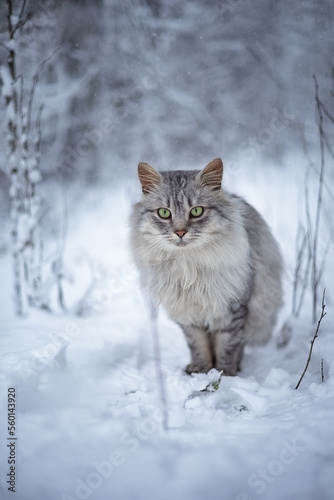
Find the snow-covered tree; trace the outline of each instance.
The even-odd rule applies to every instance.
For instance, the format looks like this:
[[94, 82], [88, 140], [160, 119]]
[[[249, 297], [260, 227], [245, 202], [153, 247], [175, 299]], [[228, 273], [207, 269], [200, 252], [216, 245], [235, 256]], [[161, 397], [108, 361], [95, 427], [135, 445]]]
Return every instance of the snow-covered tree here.
[[42, 246], [40, 227], [40, 222], [42, 214], [41, 205], [41, 199], [38, 188], [41, 179], [40, 166], [41, 120], [43, 105], [39, 106], [37, 113], [33, 113], [34, 109], [34, 97], [39, 76], [47, 61], [42, 61], [35, 74], [29, 92], [25, 91], [24, 75], [19, 72], [17, 62], [17, 37], [21, 29], [30, 18], [29, 14], [25, 14], [26, 1], [22, 0], [20, 11], [15, 14], [12, 0], [6, 0], [7, 32], [7, 40], [1, 42], [1, 46], [6, 54], [6, 62], [0, 65], [0, 74], [1, 92], [5, 103], [6, 117], [7, 157], [10, 182], [9, 194], [10, 204], [11, 237], [13, 264], [15, 312], [19, 315], [25, 315], [29, 306], [43, 306], [43, 301], [40, 295]]

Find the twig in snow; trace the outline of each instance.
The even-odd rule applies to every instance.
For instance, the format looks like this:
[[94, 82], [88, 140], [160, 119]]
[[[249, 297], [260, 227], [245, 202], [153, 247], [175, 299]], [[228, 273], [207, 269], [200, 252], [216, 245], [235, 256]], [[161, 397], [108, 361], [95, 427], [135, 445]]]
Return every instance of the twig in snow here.
[[168, 415], [167, 398], [164, 378], [161, 366], [161, 358], [160, 343], [159, 334], [157, 326], [157, 307], [151, 301], [150, 306], [150, 310], [151, 330], [153, 339], [154, 355], [157, 376], [162, 406], [163, 416], [163, 426], [166, 431], [168, 428]]
[[219, 373], [219, 375], [218, 379], [216, 379], [207, 384], [205, 388], [200, 390], [200, 392], [214, 392], [218, 390], [223, 376], [224, 375], [224, 371], [222, 369]]
[[312, 340], [307, 361], [305, 367], [301, 376], [295, 388], [296, 389], [298, 389], [301, 382], [308, 368], [311, 359], [313, 347], [315, 340], [318, 336], [318, 334], [320, 326], [322, 320], [326, 314], [325, 309], [325, 294], [326, 290], [325, 288], [323, 292], [322, 303], [322, 309], [321, 314], [319, 318], [316, 330]]

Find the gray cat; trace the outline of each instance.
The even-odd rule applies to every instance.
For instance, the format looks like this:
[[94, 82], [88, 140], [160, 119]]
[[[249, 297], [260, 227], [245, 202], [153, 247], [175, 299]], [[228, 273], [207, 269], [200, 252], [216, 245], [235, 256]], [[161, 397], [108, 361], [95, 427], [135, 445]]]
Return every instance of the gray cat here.
[[141, 201], [135, 205], [131, 217], [130, 243], [133, 256], [140, 273], [142, 284], [148, 291], [152, 300], [163, 305], [170, 318], [180, 325], [186, 337], [191, 353], [191, 362], [186, 368], [186, 372], [207, 372], [213, 367], [227, 375], [235, 375], [240, 368], [245, 343], [264, 343], [270, 338], [282, 300], [282, 260], [279, 248], [266, 223], [256, 210], [240, 197], [221, 189], [223, 166], [221, 158], [211, 161], [202, 171], [172, 171], [158, 172], [146, 163], [139, 163], [138, 171], [143, 193]]

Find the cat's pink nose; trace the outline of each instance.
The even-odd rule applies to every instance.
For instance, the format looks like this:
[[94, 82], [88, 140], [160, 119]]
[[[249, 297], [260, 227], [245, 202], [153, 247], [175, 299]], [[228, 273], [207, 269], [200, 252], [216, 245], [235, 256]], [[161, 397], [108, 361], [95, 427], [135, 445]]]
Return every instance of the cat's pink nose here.
[[185, 230], [176, 230], [175, 233], [176, 234], [181, 238], [188, 232]]

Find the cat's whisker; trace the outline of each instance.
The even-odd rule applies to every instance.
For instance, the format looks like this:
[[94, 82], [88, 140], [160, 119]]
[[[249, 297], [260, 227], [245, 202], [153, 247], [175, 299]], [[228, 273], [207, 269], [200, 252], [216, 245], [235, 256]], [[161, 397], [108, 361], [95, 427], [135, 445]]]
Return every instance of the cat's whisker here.
[[166, 252], [166, 256], [161, 255], [161, 251], [166, 251], [165, 244], [163, 241], [159, 240], [160, 241], [153, 241], [151, 242], [147, 245], [146, 246], [145, 254], [150, 254], [153, 248], [154, 251], [160, 252], [159, 259], [164, 261], [168, 259], [168, 256]]

